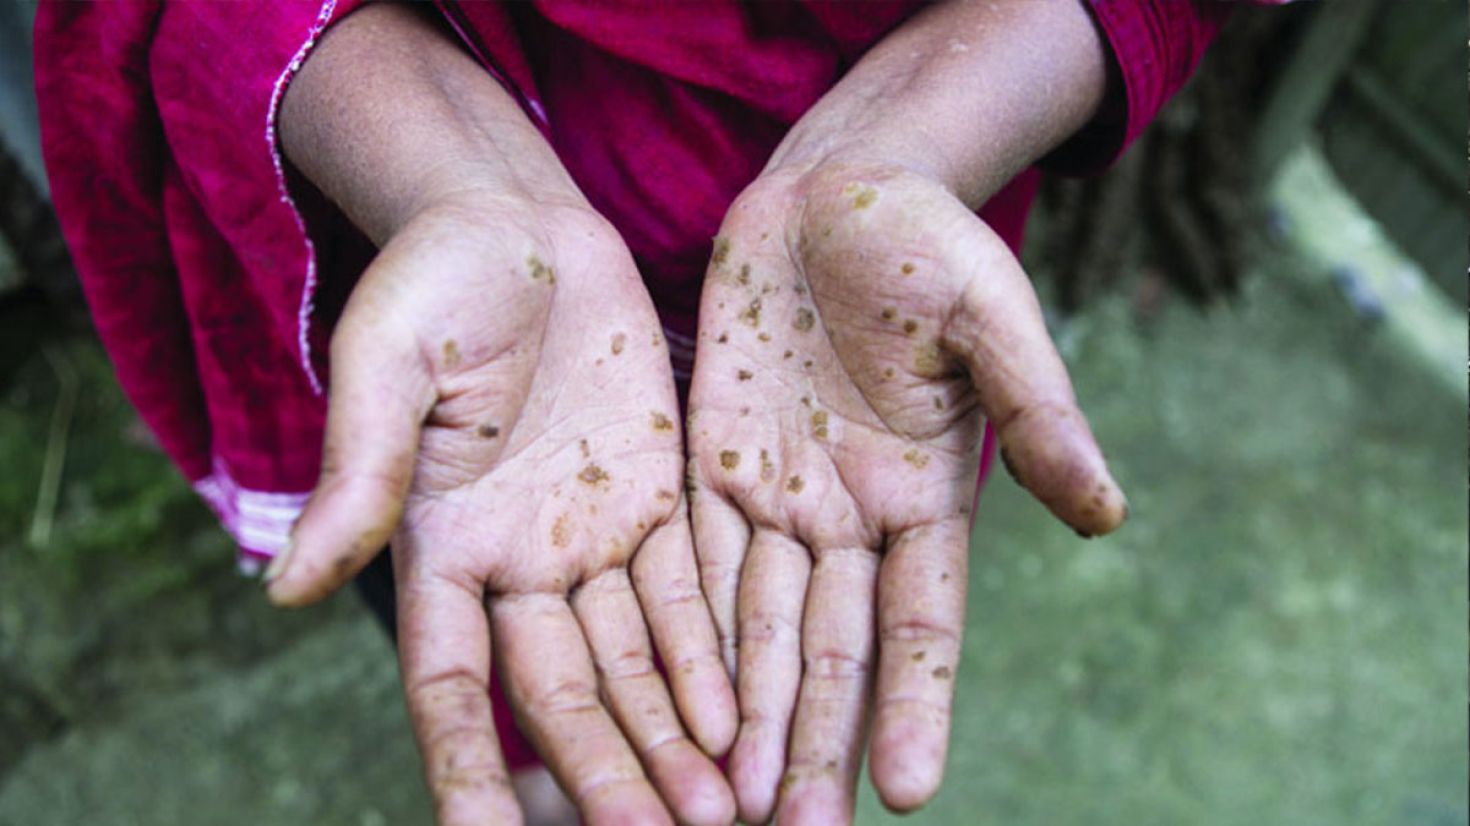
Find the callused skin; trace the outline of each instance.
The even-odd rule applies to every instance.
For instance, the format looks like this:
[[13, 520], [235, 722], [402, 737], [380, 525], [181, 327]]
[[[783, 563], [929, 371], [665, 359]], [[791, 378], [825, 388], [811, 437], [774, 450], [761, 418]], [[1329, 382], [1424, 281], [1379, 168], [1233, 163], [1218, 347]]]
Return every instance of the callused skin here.
[[[729, 823], [734, 817], [733, 795], [709, 756], [724, 753], [734, 733], [734, 699], [698, 583], [683, 492], [684, 452], [667, 345], [630, 253], [610, 225], [591, 209], [541, 138], [498, 84], [410, 9], [385, 5], [366, 8], [335, 27], [297, 77], [283, 105], [282, 138], [290, 158], [382, 247], [356, 285], [334, 333], [323, 476], [293, 531], [292, 547], [267, 576], [270, 598], [287, 606], [314, 601], [344, 583], [391, 539], [397, 585], [400, 658], [408, 705], [440, 824], [521, 822], [492, 723], [488, 686], [492, 651], [519, 719], [588, 823]], [[655, 648], [667, 666], [674, 696], [652, 662]]]
[[762, 174], [735, 202], [720, 229], [704, 292], [689, 419], [695, 538], [702, 576], [728, 665], [736, 674], [742, 722], [729, 767], [742, 820], [822, 824], [850, 821], [857, 773], [865, 743], [878, 795], [894, 810], [912, 810], [934, 795], [942, 777], [963, 624], [967, 540], [984, 419], [996, 427], [1007, 468], [1060, 518], [1085, 536], [1106, 533], [1121, 524], [1128, 510], [1082, 415], [1025, 273], [1000, 239], [972, 213], [1001, 186], [1089, 121], [1106, 91], [1106, 58], [1088, 12], [1077, 0], [945, 4], [924, 10], [879, 43], [791, 129]]
[[1079, 411], [1024, 274], [1005, 245], [947, 190], [915, 173], [883, 167], [838, 165], [797, 176], [770, 176], [741, 196], [722, 228], [706, 285], [689, 421], [696, 544], [705, 585], [737, 683], [743, 721], [730, 764], [743, 820], [766, 821], [779, 801], [781, 822], [848, 820], [865, 731], [872, 662], [877, 661], [873, 765], [880, 792], [894, 808], [913, 808], [934, 792], [942, 771], [963, 616], [966, 550], [984, 418], [992, 419], [1024, 482], [1066, 522], [1087, 533], [1106, 533], [1122, 521], [1126, 506]]
[[493, 649], [519, 717], [563, 785], [591, 822], [629, 816], [655, 823], [669, 818], [649, 779], [683, 821], [726, 823], [730, 796], [711, 760], [689, 740], [653, 662], [645, 617], [673, 671], [681, 705], [711, 752], [723, 751], [721, 695], [729, 692], [716, 660], [688, 642], [712, 651], [713, 638], [697, 585], [682, 494], [683, 452], [666, 345], [630, 257], [592, 214], [542, 209], [557, 230], [517, 225], [529, 211], [480, 206], [469, 216], [455, 209], [423, 213], [398, 232], [359, 282], [334, 338], [327, 457], [322, 479], [293, 536], [298, 550], [270, 586], [273, 598], [290, 603], [311, 600], [392, 535], [405, 689], [442, 823], [481, 822], [488, 812], [510, 820], [513, 807], [490, 720], [487, 679]]
[[[963, 614], [966, 540], [983, 413], [995, 423], [1019, 479], [1079, 531], [1102, 534], [1122, 520], [1126, 508], [1087, 429], [1020, 266], [969, 209], [1091, 117], [1105, 85], [1101, 47], [1078, 0], [942, 4], [908, 21], [875, 48], [790, 131], [763, 174], [735, 203], [721, 231], [704, 296], [690, 418], [689, 484], [700, 568], [696, 574], [678, 482], [683, 461], [666, 350], [630, 257], [510, 98], [467, 57], [408, 10], [373, 5], [333, 28], [293, 83], [282, 106], [282, 139], [290, 159], [384, 249], [355, 289], [335, 337], [324, 475], [269, 586], [273, 600], [299, 605], [335, 589], [393, 536], [405, 687], [441, 823], [517, 821], [484, 695], [493, 635], [514, 704], [587, 821], [666, 822], [671, 815], [692, 823], [729, 822], [737, 803], [744, 820], [825, 823], [849, 820], [873, 685], [872, 773], [881, 796], [893, 809], [913, 809], [934, 794], [942, 773]], [[676, 706], [704, 753], [721, 754], [733, 738], [734, 798], [682, 728], [663, 682], [652, 670], [645, 624], [669, 669]], [[739, 679], [740, 729], [716, 641]]]

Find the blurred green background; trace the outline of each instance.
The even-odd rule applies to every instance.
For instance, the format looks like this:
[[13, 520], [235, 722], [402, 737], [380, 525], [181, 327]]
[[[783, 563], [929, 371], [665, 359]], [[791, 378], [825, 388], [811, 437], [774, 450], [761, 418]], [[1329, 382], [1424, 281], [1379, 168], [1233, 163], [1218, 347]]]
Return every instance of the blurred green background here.
[[[1425, 195], [1364, 195], [1384, 175], [1355, 176], [1337, 125], [1353, 118], [1347, 79], [1328, 92], [1272, 168], [1240, 291], [1202, 310], [1180, 299], [1144, 256], [1119, 265], [1123, 276], [1070, 313], [1053, 312], [1053, 327], [1094, 427], [1132, 504], [1132, 520], [1114, 538], [1080, 541], [999, 473], [983, 493], [974, 537], [969, 619], [947, 782], [933, 805], [907, 820], [935, 824], [1463, 824], [1467, 822], [1467, 462], [1463, 190], [1449, 200], [1462, 233], [1451, 273], [1420, 222], [1395, 231], [1395, 200]], [[0, 824], [426, 824], [429, 814], [388, 642], [349, 593], [304, 613], [271, 612], [253, 583], [234, 572], [231, 544], [144, 433], [114, 383], [101, 349], [86, 332], [48, 333], [41, 309], [6, 316], [7, 340], [0, 365]], [[1062, 221], [1043, 208], [1027, 256], [1053, 310], [1068, 303], [1046, 272]], [[1453, 31], [1460, 69], [1444, 82], [1464, 120], [1464, 6]], [[25, 255], [0, 243], [0, 289], [27, 282]], [[890, 822], [863, 781], [859, 823]]]

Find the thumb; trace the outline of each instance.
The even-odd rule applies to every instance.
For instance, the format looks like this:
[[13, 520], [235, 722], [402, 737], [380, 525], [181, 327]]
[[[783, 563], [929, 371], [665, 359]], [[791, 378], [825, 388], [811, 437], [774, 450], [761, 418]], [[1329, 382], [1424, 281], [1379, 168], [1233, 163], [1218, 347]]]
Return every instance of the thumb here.
[[332, 372], [320, 479], [292, 532], [288, 546], [266, 572], [267, 596], [278, 606], [298, 606], [315, 602], [341, 587], [384, 548], [398, 523], [413, 475], [420, 428], [434, 402], [433, 385], [412, 333], [380, 309], [389, 302], [374, 300], [372, 271], [364, 274], [333, 335], [331, 349]]
[[974, 232], [960, 242], [956, 264], [968, 268], [972, 274], [945, 329], [943, 345], [965, 361], [982, 406], [1000, 438], [1002, 460], [1015, 479], [1061, 519], [1085, 537], [1105, 534], [1117, 528], [1127, 517], [1127, 504], [1122, 492], [1110, 474], [1090, 428], [1077, 403], [1067, 371], [1046, 330], [1042, 312], [1028, 277], [1003, 243], [976, 217]]

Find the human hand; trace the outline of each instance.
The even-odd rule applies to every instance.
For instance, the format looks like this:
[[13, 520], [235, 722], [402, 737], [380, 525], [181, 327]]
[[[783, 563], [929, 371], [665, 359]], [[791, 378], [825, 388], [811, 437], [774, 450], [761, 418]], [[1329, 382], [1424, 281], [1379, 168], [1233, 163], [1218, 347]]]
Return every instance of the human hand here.
[[[683, 495], [683, 453], [666, 343], [631, 257], [609, 226], [584, 206], [475, 195], [424, 209], [397, 231], [357, 284], [333, 337], [331, 388], [322, 476], [294, 531], [292, 549], [269, 583], [271, 599], [283, 604], [309, 603], [343, 584], [390, 540], [397, 583], [401, 666], [410, 712], [440, 824], [521, 822], [493, 728], [487, 691], [492, 648], [518, 718], [588, 822], [670, 822], [662, 797], [681, 823], [728, 823], [734, 815], [730, 790], [707, 754], [722, 754], [735, 734], [734, 698], [717, 654], [715, 633], [697, 580]], [[649, 633], [672, 681], [674, 702], [654, 664]], [[699, 747], [686, 736], [676, 705]]]
[[888, 807], [916, 809], [934, 794], [942, 777], [965, 604], [967, 545], [984, 419], [994, 424], [1008, 468], [1060, 518], [1083, 534], [1106, 534], [1126, 517], [1126, 503], [1106, 468], [1045, 328], [1031, 285], [1004, 243], [947, 189], [923, 175], [889, 166], [820, 164], [803, 172], [769, 171], [736, 200], [721, 229], [704, 290], [689, 415], [692, 513], [701, 574], [728, 667], [736, 673], [741, 723], [728, 768], [743, 821], [821, 824], [848, 821], [867, 728], [870, 686], [876, 693], [870, 756], [872, 780]]

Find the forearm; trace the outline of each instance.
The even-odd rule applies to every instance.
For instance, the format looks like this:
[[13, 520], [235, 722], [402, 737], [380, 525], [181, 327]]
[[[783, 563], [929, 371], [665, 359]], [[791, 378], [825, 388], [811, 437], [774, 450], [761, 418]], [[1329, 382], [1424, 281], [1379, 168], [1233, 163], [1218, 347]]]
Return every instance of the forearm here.
[[999, 0], [995, 2], [951, 0], [913, 17], [867, 53], [851, 71], [795, 125], [771, 158], [767, 170], [806, 170], [824, 162], [896, 165], [933, 177], [975, 208], [1018, 172], [1033, 163], [1087, 123], [1103, 99], [1107, 75], [1106, 49], [1082, 0]]
[[295, 77], [282, 104], [280, 128], [286, 156], [380, 246], [409, 218], [431, 205], [487, 198], [516, 198], [534, 202], [587, 206], [550, 147], [508, 93], [450, 40], [410, 8], [385, 3], [363, 8], [333, 28]]

